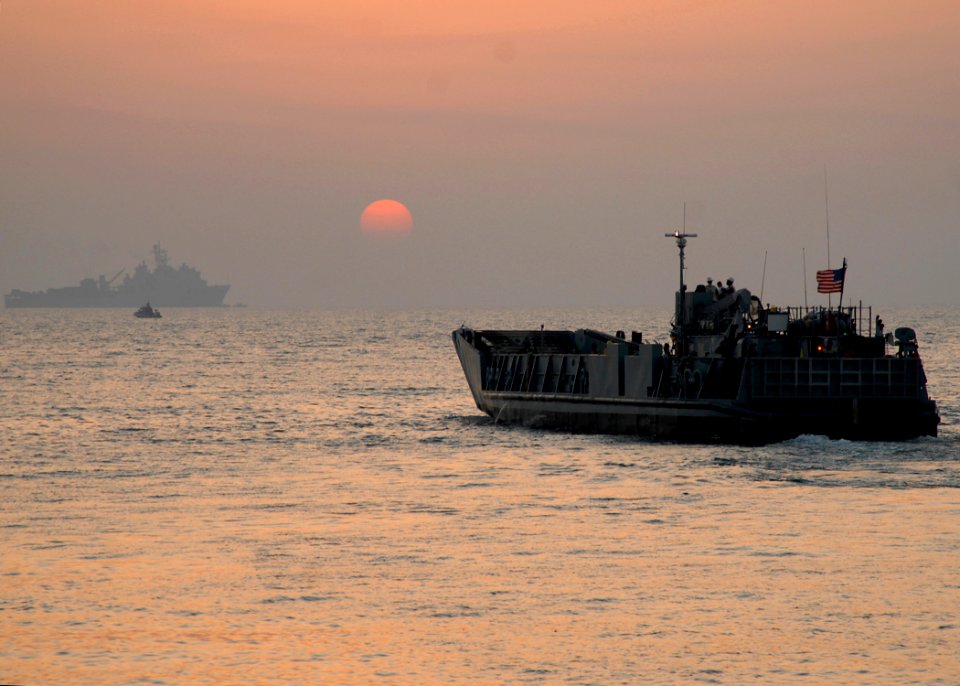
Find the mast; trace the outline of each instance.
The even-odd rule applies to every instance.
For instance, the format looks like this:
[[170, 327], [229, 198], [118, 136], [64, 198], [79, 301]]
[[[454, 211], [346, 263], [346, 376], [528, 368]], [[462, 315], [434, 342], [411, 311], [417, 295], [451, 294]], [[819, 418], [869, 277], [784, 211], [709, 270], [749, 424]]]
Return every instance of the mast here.
[[168, 265], [168, 254], [166, 250], [162, 248], [158, 243], [153, 246], [153, 251], [156, 267], [158, 270]]
[[[829, 211], [829, 204], [827, 180], [826, 165], [824, 165], [824, 187], [825, 209], [826, 231], [827, 253], [827, 268], [832, 269], [831, 265], [830, 248], [830, 234]], [[828, 310], [832, 308], [832, 295], [828, 293]]]
[[679, 290], [676, 303], [676, 312], [675, 317], [677, 336], [680, 351], [683, 352], [684, 313], [685, 287], [684, 280], [685, 258], [685, 248], [687, 244], [687, 239], [697, 237], [697, 233], [686, 233], [685, 228], [685, 204], [684, 207], [684, 216], [683, 229], [674, 231], [673, 233], [665, 233], [664, 236], [676, 239], [676, 244], [679, 250]]
[[846, 257], [843, 258], [842, 273], [841, 286], [840, 295], [840, 299], [838, 305], [838, 313], [842, 308], [842, 301], [844, 290], [845, 284], [845, 280], [847, 264]]
[[767, 252], [765, 249], [762, 275], [761, 284], [760, 299], [762, 305], [764, 289], [765, 281], [765, 276], [767, 261]]
[[805, 248], [802, 248], [802, 268], [804, 287], [804, 307], [805, 313], [809, 310], [807, 298], [807, 282], [805, 262]]

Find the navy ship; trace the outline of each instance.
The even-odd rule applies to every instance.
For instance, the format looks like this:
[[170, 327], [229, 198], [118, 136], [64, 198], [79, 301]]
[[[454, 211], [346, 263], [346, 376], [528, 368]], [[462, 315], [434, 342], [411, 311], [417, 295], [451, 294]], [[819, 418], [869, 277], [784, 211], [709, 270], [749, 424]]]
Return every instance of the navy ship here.
[[31, 292], [15, 289], [5, 296], [6, 308], [48, 307], [65, 308], [94, 307], [135, 307], [149, 300], [158, 306], [175, 307], [202, 307], [221, 306], [230, 285], [209, 285], [197, 270], [185, 264], [175, 268], [170, 265], [167, 251], [155, 244], [153, 250], [155, 266], [152, 271], [144, 261], [136, 267], [132, 275], [126, 274], [121, 281], [117, 281], [125, 270], [119, 272], [109, 279], [102, 275], [97, 279], [87, 278], [82, 280], [79, 286], [64, 287]]
[[[665, 235], [675, 239], [680, 253], [680, 279], [669, 343], [647, 342], [639, 332], [609, 334], [593, 330], [476, 330], [463, 325], [451, 334], [476, 406], [500, 422], [567, 431], [626, 434], [676, 441], [763, 444], [809, 434], [859, 440], [900, 440], [937, 435], [939, 418], [935, 402], [929, 398], [915, 331], [905, 326], [885, 334], [882, 320], [865, 307], [767, 308], [748, 289], [718, 288], [708, 282], [689, 292], [684, 282], [684, 250], [692, 234], [678, 231]], [[842, 294], [847, 266], [818, 272], [819, 292]]]

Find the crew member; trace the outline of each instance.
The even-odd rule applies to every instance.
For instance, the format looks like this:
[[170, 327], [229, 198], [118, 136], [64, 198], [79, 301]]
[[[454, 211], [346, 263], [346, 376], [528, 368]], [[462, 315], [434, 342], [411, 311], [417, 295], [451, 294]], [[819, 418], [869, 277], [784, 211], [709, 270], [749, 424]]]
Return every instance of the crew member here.
[[713, 300], [716, 301], [718, 298], [718, 290], [716, 286], [713, 281], [712, 276], [707, 278], [706, 292], [711, 295]]

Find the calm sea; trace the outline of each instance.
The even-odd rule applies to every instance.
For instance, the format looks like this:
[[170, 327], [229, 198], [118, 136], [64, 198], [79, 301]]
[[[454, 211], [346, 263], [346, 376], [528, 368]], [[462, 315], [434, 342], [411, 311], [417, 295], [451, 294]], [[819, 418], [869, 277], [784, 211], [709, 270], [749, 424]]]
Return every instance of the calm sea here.
[[239, 309], [165, 310], [161, 320], [137, 320], [126, 310], [10, 310], [0, 313], [0, 683], [31, 684], [500, 684], [782, 683], [959, 684], [960, 669], [960, 309], [882, 312], [889, 330], [904, 323], [917, 329], [932, 393], [943, 417], [941, 437], [901, 443], [836, 442], [812, 436], [761, 448], [665, 445], [624, 438], [559, 434], [499, 426], [474, 408], [448, 334], [463, 322], [480, 327], [579, 327], [634, 330], [663, 339], [669, 317], [663, 312], [282, 312]]

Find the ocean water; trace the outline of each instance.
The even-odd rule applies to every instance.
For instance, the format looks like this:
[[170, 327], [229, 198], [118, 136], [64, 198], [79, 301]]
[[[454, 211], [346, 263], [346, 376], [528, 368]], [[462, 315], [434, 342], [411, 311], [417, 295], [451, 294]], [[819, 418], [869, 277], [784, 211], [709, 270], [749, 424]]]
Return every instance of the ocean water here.
[[858, 443], [808, 436], [765, 447], [660, 444], [627, 438], [559, 434], [497, 425], [474, 407], [448, 334], [462, 322], [481, 327], [638, 329], [664, 340], [668, 313], [635, 311], [527, 312], [340, 312], [170, 309], [161, 320], [137, 320], [126, 310], [10, 310], [0, 313], [0, 684], [515, 684], [766, 683], [959, 684], [960, 663], [960, 310], [928, 308], [881, 313], [888, 326], [911, 325], [917, 330], [931, 390], [942, 415], [941, 436], [902, 443]]

